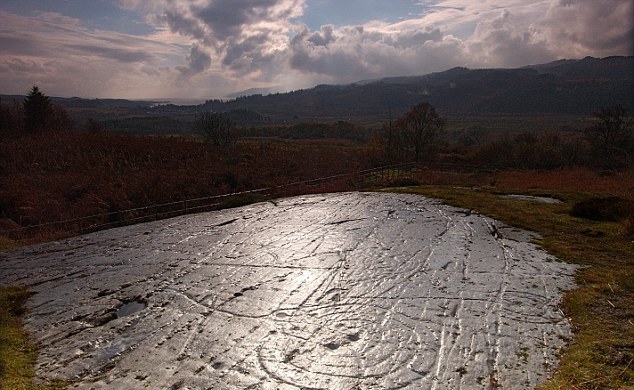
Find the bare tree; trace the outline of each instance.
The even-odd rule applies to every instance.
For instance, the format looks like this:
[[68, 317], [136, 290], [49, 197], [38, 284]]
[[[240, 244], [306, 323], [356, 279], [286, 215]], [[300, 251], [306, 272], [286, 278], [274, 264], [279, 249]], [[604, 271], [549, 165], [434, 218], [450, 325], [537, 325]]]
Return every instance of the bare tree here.
[[431, 105], [427, 102], [423, 102], [418, 104], [396, 121], [396, 128], [403, 134], [405, 139], [413, 146], [416, 161], [420, 161], [424, 152], [432, 152], [436, 140], [444, 128], [445, 122]]
[[593, 144], [606, 156], [616, 153], [627, 153], [627, 148], [632, 136], [632, 130], [629, 121], [627, 110], [623, 105], [618, 105], [602, 109], [595, 114], [596, 122], [586, 130], [586, 134]]
[[231, 119], [224, 114], [217, 112], [205, 112], [196, 119], [194, 123], [194, 131], [204, 136], [209, 141], [216, 145], [226, 145], [230, 144], [233, 138], [233, 132], [235, 125]]

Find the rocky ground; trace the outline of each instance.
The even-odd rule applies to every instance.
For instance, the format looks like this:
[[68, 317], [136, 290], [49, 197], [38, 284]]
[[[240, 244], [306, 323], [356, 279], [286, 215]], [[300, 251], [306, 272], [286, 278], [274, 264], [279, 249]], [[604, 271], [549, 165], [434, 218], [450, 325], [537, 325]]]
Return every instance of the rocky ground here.
[[92, 389], [154, 388], [175, 389], [389, 389], [398, 388], [423, 389], [530, 389], [547, 378], [557, 366], [557, 354], [571, 336], [569, 323], [558, 308], [563, 291], [573, 288], [574, 266], [560, 262], [531, 243], [532, 235], [466, 210], [457, 209], [420, 196], [377, 193], [346, 193], [289, 198], [228, 210], [188, 216], [111, 230], [0, 254], [0, 283], [27, 285], [33, 292], [25, 325], [41, 348], [37, 371], [40, 378], [72, 380], [71, 388]]

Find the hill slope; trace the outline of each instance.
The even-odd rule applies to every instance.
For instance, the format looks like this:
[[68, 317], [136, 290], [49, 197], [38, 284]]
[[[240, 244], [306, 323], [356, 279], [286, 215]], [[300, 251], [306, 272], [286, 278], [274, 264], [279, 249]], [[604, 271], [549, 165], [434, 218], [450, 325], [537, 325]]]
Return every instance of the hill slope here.
[[204, 105], [205, 109], [224, 111], [235, 109], [246, 109], [274, 117], [342, 118], [355, 117], [386, 117], [390, 110], [397, 115], [408, 110], [412, 106], [421, 101], [428, 101], [445, 114], [500, 113], [513, 114], [518, 113], [589, 114], [601, 107], [620, 104], [634, 109], [634, 57], [610, 57], [602, 59], [588, 57], [581, 60], [566, 60], [514, 69], [480, 69], [454, 68], [446, 71], [420, 76], [386, 78], [374, 81], [344, 85], [322, 85], [309, 89], [280, 94], [245, 96], [229, 102], [209, 101]]
[[[564, 60], [512, 69], [471, 69], [459, 67], [444, 71], [421, 76], [393, 77], [359, 82], [347, 85], [319, 85], [313, 88], [285, 93], [263, 94], [267, 90], [252, 90], [235, 94], [236, 100], [210, 100], [200, 105], [183, 106], [145, 101], [130, 101], [118, 99], [105, 99], [53, 98], [54, 102], [67, 108], [73, 117], [81, 122], [93, 118], [103, 121], [127, 121], [131, 118], [163, 117], [178, 122], [176, 128], [188, 128], [195, 115], [204, 111], [232, 112], [235, 121], [244, 127], [267, 123], [282, 123], [312, 120], [323, 121], [344, 120], [373, 122], [399, 116], [419, 102], [428, 101], [444, 116], [540, 114], [567, 115], [589, 115], [601, 108], [621, 104], [634, 112], [634, 56], [624, 57], [609, 57], [601, 59], [589, 57], [579, 60]], [[22, 97], [1, 95], [2, 102], [20, 101]], [[152, 122], [148, 128], [156, 129], [156, 123]], [[170, 122], [168, 128], [173, 131], [175, 124]], [[130, 124], [116, 125], [125, 128]]]

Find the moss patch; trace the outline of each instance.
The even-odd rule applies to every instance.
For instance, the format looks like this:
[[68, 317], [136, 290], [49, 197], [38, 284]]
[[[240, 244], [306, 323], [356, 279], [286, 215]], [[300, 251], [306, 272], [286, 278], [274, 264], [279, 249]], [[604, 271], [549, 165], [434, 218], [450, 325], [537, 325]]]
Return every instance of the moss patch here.
[[8, 286], [0, 286], [0, 390], [45, 390], [62, 389], [65, 384], [57, 382], [46, 384], [35, 384], [34, 380], [35, 376], [34, 368], [37, 357], [37, 347], [29, 341], [28, 335], [22, 326], [20, 316], [25, 313], [24, 305], [29, 296], [28, 292], [24, 287]]

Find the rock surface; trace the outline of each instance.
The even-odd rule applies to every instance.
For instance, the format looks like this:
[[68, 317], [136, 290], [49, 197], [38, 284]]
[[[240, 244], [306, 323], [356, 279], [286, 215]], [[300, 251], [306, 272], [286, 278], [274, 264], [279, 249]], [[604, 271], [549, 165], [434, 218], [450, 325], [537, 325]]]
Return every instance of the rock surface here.
[[0, 283], [26, 284], [36, 294], [30, 299], [26, 327], [42, 347], [37, 369], [38, 377], [75, 381], [71, 388], [88, 389], [379, 389], [407, 388], [412, 389], [528, 389], [545, 380], [557, 365], [557, 353], [571, 335], [569, 324], [558, 308], [564, 290], [573, 288], [574, 266], [562, 263], [529, 242], [534, 236], [468, 211], [446, 206], [437, 201], [411, 195], [368, 193], [348, 193], [299, 197], [121, 228], [0, 254]]

